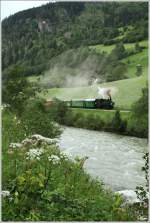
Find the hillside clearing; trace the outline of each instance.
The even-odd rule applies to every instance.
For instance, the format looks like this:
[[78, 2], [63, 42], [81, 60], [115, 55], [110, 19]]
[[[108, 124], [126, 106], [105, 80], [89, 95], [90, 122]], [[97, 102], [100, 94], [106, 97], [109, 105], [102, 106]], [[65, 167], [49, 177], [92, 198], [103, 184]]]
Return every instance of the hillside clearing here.
[[[113, 50], [115, 46], [115, 44], [106, 46], [107, 45], [99, 44], [97, 45], [89, 46], [90, 49], [93, 49], [98, 53], [102, 52], [111, 53], [112, 49]], [[125, 49], [130, 49], [134, 48], [135, 44], [136, 43], [127, 43], [125, 44], [124, 45]], [[140, 46], [143, 46], [147, 48], [148, 47], [148, 43], [147, 40], [144, 40], [139, 42]]]

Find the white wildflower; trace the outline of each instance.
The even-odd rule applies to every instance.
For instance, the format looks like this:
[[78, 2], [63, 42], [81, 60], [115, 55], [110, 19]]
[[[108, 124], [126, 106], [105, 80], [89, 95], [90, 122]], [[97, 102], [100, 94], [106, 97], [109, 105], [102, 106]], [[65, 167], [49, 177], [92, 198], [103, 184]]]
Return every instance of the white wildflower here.
[[2, 110], [8, 107], [10, 107], [10, 105], [8, 104], [5, 104], [1, 105], [1, 108]]
[[20, 149], [22, 146], [22, 144], [20, 143], [10, 143], [9, 148], [14, 149]]
[[35, 145], [35, 146], [39, 144], [39, 142], [41, 146], [41, 144], [43, 145], [47, 145], [47, 144], [49, 145], [56, 144], [57, 140], [55, 139], [47, 138], [37, 134], [36, 134], [34, 135], [33, 135], [29, 138], [24, 139], [22, 142], [23, 145], [26, 146], [31, 145]]
[[28, 138], [27, 138], [23, 140], [22, 143], [24, 146], [31, 145], [33, 144], [33, 140]]
[[8, 191], [2, 191], [1, 193], [3, 197], [9, 197], [10, 196], [10, 192]]
[[66, 152], [61, 152], [60, 155], [60, 157], [64, 159], [68, 159], [68, 154], [64, 153]]
[[35, 159], [40, 160], [40, 156], [43, 154], [44, 150], [42, 149], [37, 148], [35, 149], [30, 149], [29, 152], [26, 153], [27, 155], [26, 159], [34, 160]]
[[12, 201], [14, 199], [11, 197], [10, 196], [9, 201]]
[[48, 160], [53, 162], [53, 164], [58, 164], [60, 162], [60, 158], [56, 155], [50, 155], [52, 156], [48, 156]]
[[34, 134], [36, 135], [32, 135], [31, 138], [33, 140], [41, 141], [46, 143], [49, 144], [56, 144], [57, 140], [55, 139], [50, 139], [52, 138], [43, 137], [42, 135]]
[[17, 124], [20, 124], [22, 122], [19, 120], [18, 119]]

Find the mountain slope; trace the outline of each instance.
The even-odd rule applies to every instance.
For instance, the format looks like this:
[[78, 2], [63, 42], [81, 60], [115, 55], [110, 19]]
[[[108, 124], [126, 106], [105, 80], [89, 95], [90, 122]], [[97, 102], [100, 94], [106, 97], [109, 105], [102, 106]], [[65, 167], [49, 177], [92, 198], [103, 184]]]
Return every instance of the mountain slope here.
[[17, 64], [25, 67], [25, 76], [42, 74], [45, 70], [49, 68], [49, 60], [69, 49], [90, 45], [101, 44], [103, 43], [108, 44], [118, 42], [118, 37], [123, 37], [122, 42], [135, 42], [147, 38], [148, 32], [147, 33], [148, 15], [148, 3], [144, 2], [135, 3], [101, 2], [98, 3], [69, 2], [50, 4], [39, 7], [23, 11], [15, 14], [2, 21], [2, 66], [4, 71], [7, 72], [8, 67]]

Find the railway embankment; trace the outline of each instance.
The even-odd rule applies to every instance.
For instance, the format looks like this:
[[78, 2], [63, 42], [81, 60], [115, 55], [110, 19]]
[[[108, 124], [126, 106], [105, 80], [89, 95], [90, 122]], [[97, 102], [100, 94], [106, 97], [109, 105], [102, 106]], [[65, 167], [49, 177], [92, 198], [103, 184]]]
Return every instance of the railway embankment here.
[[68, 111], [63, 120], [63, 124], [67, 126], [71, 126], [85, 129], [101, 131], [112, 132], [124, 135], [134, 136], [142, 138], [147, 138], [147, 132], [145, 132], [142, 126], [141, 124], [141, 127], [139, 122], [139, 127], [134, 125], [134, 118], [131, 111], [127, 111], [121, 110], [123, 111], [115, 110], [111, 110], [87, 109], [73, 108]]

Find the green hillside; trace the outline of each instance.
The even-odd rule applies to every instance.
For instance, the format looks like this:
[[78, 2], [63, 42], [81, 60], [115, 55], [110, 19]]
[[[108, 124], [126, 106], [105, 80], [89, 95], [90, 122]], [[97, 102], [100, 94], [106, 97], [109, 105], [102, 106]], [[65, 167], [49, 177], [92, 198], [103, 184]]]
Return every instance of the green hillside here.
[[[142, 65], [143, 70], [143, 74], [146, 75], [147, 75], [148, 71], [148, 41], [146, 40], [142, 41], [140, 41], [139, 44], [141, 47], [145, 47], [145, 49], [143, 49], [143, 51], [127, 57], [121, 60], [121, 61], [127, 65], [127, 69], [126, 76], [130, 78], [131, 77], [136, 77], [136, 67], [138, 64]], [[109, 54], [115, 47], [114, 43], [113, 45], [106, 46], [101, 44], [100, 45], [90, 46], [90, 48], [95, 50], [98, 53], [105, 52]], [[135, 46], [135, 43], [127, 43], [129, 44], [124, 44], [125, 49], [128, 50], [134, 50]]]
[[[118, 43], [120, 40], [124, 43], [134, 43], [148, 38], [148, 2], [128, 2], [124, 3], [120, 2], [89, 2], [58, 2], [54, 4], [49, 3], [40, 7], [30, 9], [22, 11], [10, 16], [2, 21], [2, 69], [5, 74], [10, 67], [16, 64], [23, 66], [25, 70], [24, 75], [28, 76], [44, 74], [42, 73], [49, 68], [49, 61], [53, 58], [68, 50], [84, 46], [95, 46], [97, 50], [103, 49], [102, 44], [109, 45]], [[104, 50], [110, 51], [113, 46], [109, 46]]]
[[147, 75], [148, 73], [148, 48], [145, 49], [141, 52], [134, 55], [132, 55], [122, 60], [122, 62], [126, 63], [128, 67], [127, 74], [128, 77], [135, 77], [136, 75], [135, 76], [136, 72], [136, 67], [138, 64], [142, 65], [143, 73], [143, 75]]

